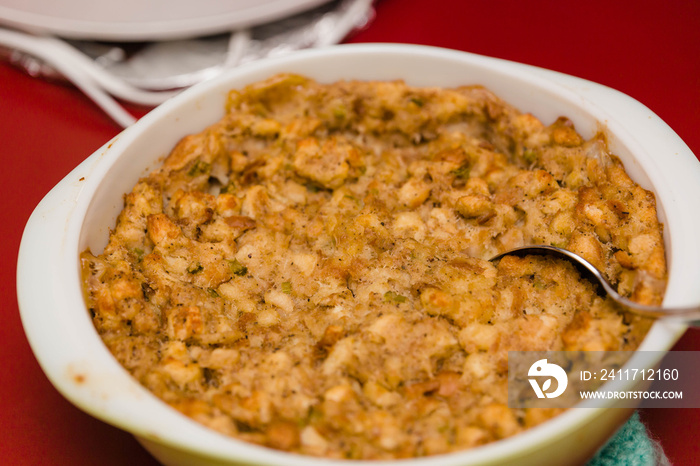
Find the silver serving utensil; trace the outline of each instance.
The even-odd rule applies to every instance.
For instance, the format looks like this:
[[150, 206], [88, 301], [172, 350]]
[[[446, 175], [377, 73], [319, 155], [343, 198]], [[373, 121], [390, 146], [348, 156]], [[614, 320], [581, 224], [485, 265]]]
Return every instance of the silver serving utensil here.
[[530, 245], [512, 249], [499, 254], [491, 258], [490, 261], [497, 261], [508, 255], [517, 255], [521, 256], [534, 254], [541, 255], [551, 255], [566, 259], [572, 262], [591, 276], [599, 283], [607, 295], [631, 312], [647, 317], [670, 319], [687, 323], [692, 326], [700, 326], [700, 305], [685, 307], [662, 307], [643, 305], [630, 300], [620, 295], [605, 278], [601, 272], [587, 260], [575, 253], [564, 249], [549, 245]]

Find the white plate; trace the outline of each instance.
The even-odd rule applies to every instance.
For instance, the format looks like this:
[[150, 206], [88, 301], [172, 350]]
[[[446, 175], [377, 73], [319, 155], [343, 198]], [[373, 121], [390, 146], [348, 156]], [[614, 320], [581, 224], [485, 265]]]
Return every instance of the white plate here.
[[3, 0], [0, 10], [0, 24], [36, 33], [52, 34], [71, 39], [118, 41], [139, 41], [164, 40], [213, 34], [265, 23], [306, 10], [330, 1], [326, 0], [186, 0], [61, 0]]

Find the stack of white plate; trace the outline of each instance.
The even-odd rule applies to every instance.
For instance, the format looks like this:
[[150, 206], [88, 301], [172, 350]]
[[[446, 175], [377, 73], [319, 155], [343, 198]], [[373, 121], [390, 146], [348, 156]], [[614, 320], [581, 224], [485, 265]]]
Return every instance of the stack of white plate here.
[[372, 0], [196, 0], [124, 0], [117, 2], [110, 0], [5, 0], [0, 7], [0, 43], [4, 57], [37, 77], [61, 77], [69, 80], [88, 95], [120, 125], [128, 126], [136, 120], [114, 98], [146, 105], [158, 105], [182, 89], [208, 79], [242, 63], [306, 48], [322, 47], [340, 42], [353, 30], [366, 24], [373, 17]]

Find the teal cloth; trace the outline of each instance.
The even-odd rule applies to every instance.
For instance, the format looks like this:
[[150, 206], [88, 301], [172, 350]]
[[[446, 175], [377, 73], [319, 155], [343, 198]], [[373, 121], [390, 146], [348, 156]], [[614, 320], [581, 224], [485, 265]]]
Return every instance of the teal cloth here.
[[600, 449], [586, 466], [615, 466], [619, 465], [632, 466], [661, 466], [670, 464], [659, 444], [650, 437], [645, 425], [641, 421], [637, 412], [623, 425], [604, 447]]

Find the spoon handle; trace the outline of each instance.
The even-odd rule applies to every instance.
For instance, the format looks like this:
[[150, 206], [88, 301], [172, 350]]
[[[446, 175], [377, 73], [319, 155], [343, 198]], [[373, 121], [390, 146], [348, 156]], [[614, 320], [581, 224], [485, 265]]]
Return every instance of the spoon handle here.
[[661, 307], [641, 305], [619, 295], [616, 291], [612, 290], [609, 294], [617, 303], [637, 314], [643, 316], [667, 320], [672, 320], [682, 322], [694, 327], [700, 327], [700, 306], [682, 307]]

